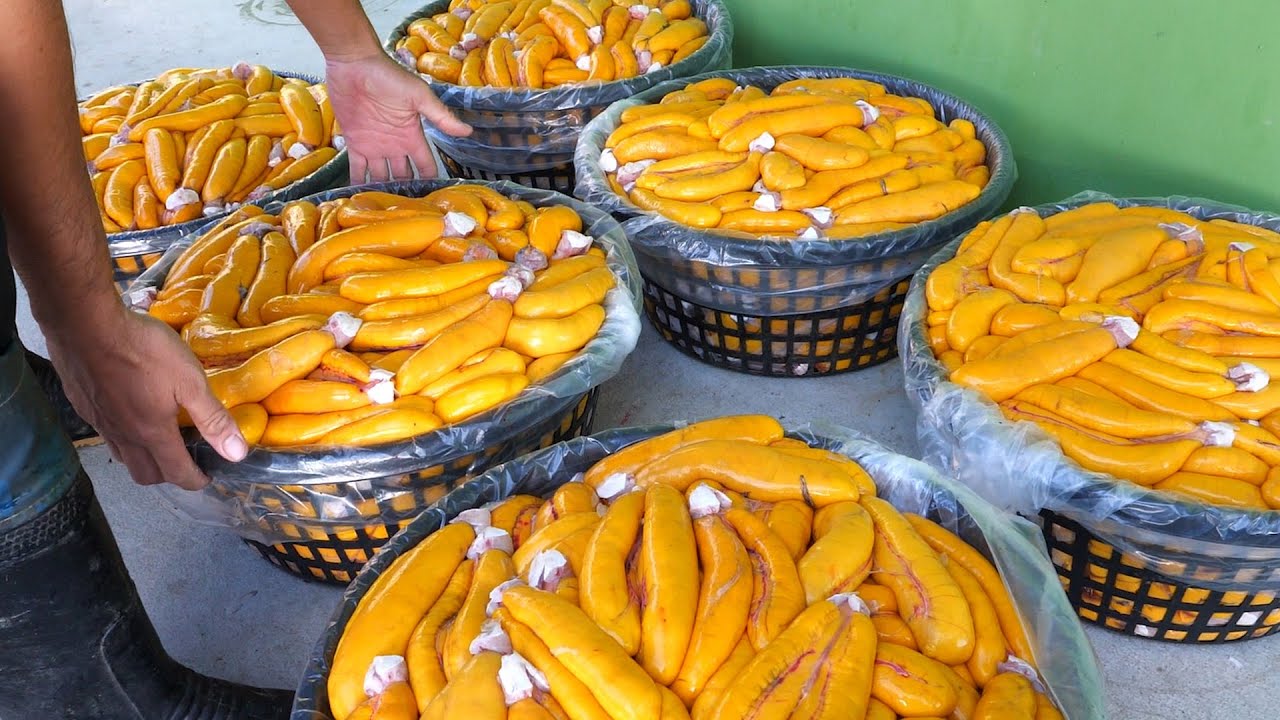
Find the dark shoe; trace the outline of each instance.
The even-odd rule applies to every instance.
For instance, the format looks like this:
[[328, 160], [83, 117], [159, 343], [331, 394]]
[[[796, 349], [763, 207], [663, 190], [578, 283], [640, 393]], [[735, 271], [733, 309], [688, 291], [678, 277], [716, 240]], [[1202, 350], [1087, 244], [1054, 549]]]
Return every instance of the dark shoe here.
[[26, 354], [26, 359], [42, 390], [55, 410], [60, 424], [76, 447], [88, 447], [102, 444], [103, 440], [92, 426], [80, 417], [65, 394], [61, 380], [50, 361], [28, 350]]
[[293, 692], [248, 687], [201, 675], [173, 660], [164, 650], [145, 611], [86, 476], [82, 471], [69, 492], [46, 512], [24, 524], [0, 534], [0, 617], [5, 651], [0, 653], [0, 718], [63, 718], [67, 720], [286, 720], [290, 714]]

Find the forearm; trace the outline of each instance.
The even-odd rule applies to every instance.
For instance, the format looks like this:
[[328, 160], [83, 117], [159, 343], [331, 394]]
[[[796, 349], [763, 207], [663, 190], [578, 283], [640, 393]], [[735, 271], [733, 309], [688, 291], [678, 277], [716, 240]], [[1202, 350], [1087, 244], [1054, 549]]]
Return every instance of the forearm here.
[[288, 4], [312, 37], [328, 61], [339, 62], [362, 59], [382, 52], [376, 33], [363, 8], [358, 0], [287, 0]]
[[75, 330], [122, 308], [113, 284], [103, 228], [82, 155], [70, 42], [61, 3], [44, 0], [7, 0], [5, 21], [16, 30], [0, 47], [0, 138], [4, 138], [9, 155], [0, 168], [0, 212], [9, 230], [9, 253], [30, 297], [34, 316], [47, 333], [57, 328]]

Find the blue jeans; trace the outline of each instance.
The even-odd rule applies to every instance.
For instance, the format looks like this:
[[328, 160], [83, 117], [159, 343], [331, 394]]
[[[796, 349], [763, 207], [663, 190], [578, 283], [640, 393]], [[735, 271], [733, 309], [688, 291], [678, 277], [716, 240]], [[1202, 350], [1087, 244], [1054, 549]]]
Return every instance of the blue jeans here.
[[0, 534], [12, 529], [39, 515], [55, 503], [70, 487], [79, 470], [78, 456], [59, 424], [53, 411], [26, 363], [22, 346], [16, 339], [0, 353]]

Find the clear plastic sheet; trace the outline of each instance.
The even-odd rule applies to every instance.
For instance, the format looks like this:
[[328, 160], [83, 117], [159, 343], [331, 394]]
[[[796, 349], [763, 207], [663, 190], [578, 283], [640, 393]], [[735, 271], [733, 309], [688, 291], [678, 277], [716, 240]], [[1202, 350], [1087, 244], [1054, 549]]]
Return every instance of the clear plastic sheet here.
[[[923, 463], [898, 455], [855, 431], [833, 425], [808, 424], [790, 427], [789, 436], [845, 454], [861, 463], [878, 484], [879, 495], [903, 511], [921, 513], [956, 533], [993, 561], [1001, 573], [1024, 622], [1040, 670], [1054, 698], [1069, 720], [1100, 720], [1105, 717], [1103, 687], [1096, 657], [1059, 585], [1034, 528], [1028, 523], [1002, 514], [968, 490]], [[556, 488], [613, 451], [680, 426], [679, 424], [616, 429], [564, 442], [497, 467], [448, 495], [394, 537], [349, 586], [309, 661], [295, 699], [291, 720], [332, 720], [328, 710], [327, 677], [334, 650], [354, 609], [373, 583], [400, 556], [464, 510], [517, 494], [550, 495]]]
[[[606, 83], [585, 83], [547, 89], [468, 87], [445, 83], [424, 75], [439, 99], [475, 130], [469, 138], [455, 138], [426, 125], [427, 134], [442, 152], [465, 166], [495, 173], [514, 174], [546, 170], [572, 163], [577, 137], [590, 120], [612, 104], [669, 80], [731, 66], [733, 26], [724, 0], [692, 0], [693, 14], [706, 22], [710, 36], [705, 45], [682, 61], [638, 77]], [[416, 20], [448, 11], [449, 0], [436, 0], [410, 16], [389, 34], [385, 49], [394, 54], [396, 43], [407, 34], [408, 26]]]
[[[655, 283], [691, 301], [714, 309], [756, 315], [777, 315], [803, 311], [814, 312], [861, 303], [916, 271], [938, 246], [993, 214], [1006, 201], [1016, 179], [1016, 166], [1007, 136], [994, 122], [970, 104], [947, 92], [901, 77], [851, 69], [813, 66], [776, 66], [714, 72], [667, 83], [612, 106], [582, 132], [575, 158], [577, 184], [575, 195], [625, 220], [624, 227], [637, 255], [642, 273]], [[696, 81], [722, 77], [769, 91], [784, 82], [802, 78], [853, 77], [882, 83], [890, 93], [926, 99], [933, 105], [941, 121], [964, 118], [975, 124], [978, 139], [985, 144], [992, 178], [977, 199], [941, 217], [903, 229], [856, 239], [840, 240], [759, 237], [734, 231], [696, 229], [676, 223], [657, 213], [643, 210], [613, 190], [598, 162], [605, 143], [628, 107], [658, 102], [663, 96]]]
[[[915, 277], [902, 316], [899, 343], [908, 398], [918, 408], [918, 431], [922, 458], [952, 474], [985, 498], [1006, 509], [1032, 517], [1045, 508], [1073, 519], [1109, 543], [1140, 558], [1153, 571], [1176, 581], [1210, 589], [1264, 591], [1280, 589], [1280, 512], [1241, 510], [1197, 502], [1084, 469], [1062, 453], [1059, 445], [1033, 423], [1008, 421], [988, 398], [950, 382], [927, 343], [925, 319], [928, 311], [923, 285], [935, 267], [956, 255], [959, 237], [937, 253]], [[1061, 202], [1034, 208], [1042, 217], [1090, 203], [1111, 201], [1123, 207], [1138, 205], [1172, 208], [1205, 220], [1220, 218], [1280, 231], [1280, 216], [1195, 198], [1181, 197], [1124, 199], [1087, 191]]]
[[[176, 240], [197, 232], [211, 222], [215, 222], [225, 217], [230, 211], [177, 224], [146, 230], [124, 231], [107, 235], [110, 256], [115, 258], [165, 252]], [[348, 173], [348, 154], [344, 148], [331, 160], [311, 174], [284, 188], [269, 194], [255, 203], [261, 206], [273, 202], [286, 202], [319, 192], [344, 183]], [[315, 84], [324, 79], [309, 75], [277, 70], [279, 77], [296, 78]], [[135, 86], [142, 83], [127, 83]]]
[[[586, 393], [614, 376], [637, 343], [640, 331], [638, 278], [628, 243], [616, 221], [599, 210], [560, 194], [500, 182], [487, 184], [507, 196], [521, 198], [537, 206], [558, 204], [571, 206], [584, 219], [584, 230], [607, 252], [607, 264], [619, 281], [605, 299], [606, 317], [603, 327], [578, 355], [551, 375], [505, 404], [460, 423], [405, 441], [377, 447], [327, 449], [253, 449], [239, 464], [226, 461], [192, 431], [187, 434], [189, 450], [213, 482], [204, 491], [190, 492], [170, 487], [164, 489], [178, 514], [200, 523], [233, 528], [240, 536], [266, 543], [297, 541], [300, 537], [278, 530], [292, 520], [313, 528], [348, 529], [382, 524], [385, 518], [368, 507], [391, 508], [420, 488], [410, 476], [423, 469], [447, 465], [451, 471], [438, 479], [438, 483], [484, 469], [494, 463], [482, 450], [525, 439], [525, 435], [570, 412]], [[326, 192], [307, 198], [316, 202], [344, 197], [369, 189], [419, 197], [442, 187], [472, 182], [453, 180], [419, 180], [365, 185]], [[135, 283], [135, 289], [159, 285], [188, 242], [179, 242]]]

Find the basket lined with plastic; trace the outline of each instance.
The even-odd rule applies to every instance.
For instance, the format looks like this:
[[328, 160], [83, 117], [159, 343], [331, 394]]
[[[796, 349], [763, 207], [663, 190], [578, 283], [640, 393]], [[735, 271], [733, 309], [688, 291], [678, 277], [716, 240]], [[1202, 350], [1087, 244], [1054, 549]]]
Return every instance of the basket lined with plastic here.
[[[782, 375], [831, 373], [859, 369], [891, 358], [896, 349], [894, 328], [906, 289], [905, 282], [940, 244], [993, 213], [1008, 198], [1017, 170], [1004, 132], [975, 108], [950, 94], [908, 79], [843, 68], [781, 66], [714, 72], [666, 84], [615, 105], [585, 130], [577, 151], [578, 196], [623, 219], [645, 279], [648, 315], [671, 341], [711, 363], [749, 372]], [[651, 159], [632, 162], [633, 189], [618, 186], [625, 159], [616, 137], [626, 114], [645, 110], [641, 105], [684, 103], [696, 83], [727, 103], [721, 109], [697, 107], [699, 97], [691, 98], [688, 153], [653, 166]], [[761, 163], [758, 171], [706, 191], [721, 194], [705, 203], [701, 194], [671, 203], [657, 198], [644, 210], [625, 192], [639, 193], [647, 172], [690, 158], [727, 155]], [[841, 224], [841, 212], [822, 205], [847, 196], [850, 208], [964, 186], [972, 189], [955, 197], [930, 199], [924, 221]], [[939, 163], [958, 163], [955, 152], [924, 153], [908, 143], [922, 143], [940, 132], [973, 134], [970, 144], [991, 179], [965, 182]], [[751, 118], [718, 118], [738, 103], [791, 103], [798, 97], [818, 102], [840, 99], [811, 113], [806, 107], [762, 111]], [[809, 127], [793, 126], [789, 119], [804, 113], [822, 118], [828, 107], [842, 111]], [[871, 151], [854, 143], [872, 141], [877, 130], [888, 133], [881, 143], [912, 149], [898, 153], [873, 144]], [[689, 212], [687, 222], [674, 220], [660, 211], [671, 204]], [[737, 129], [759, 125], [760, 138], [730, 137]], [[772, 161], [794, 173], [794, 179], [771, 178]], [[767, 133], [768, 118], [783, 118], [785, 130]], [[694, 127], [706, 123], [713, 138], [701, 139]], [[669, 183], [698, 170], [671, 170]], [[895, 140], [894, 118], [901, 118], [903, 140]], [[716, 122], [729, 128], [715, 141]], [[666, 193], [656, 185], [645, 197]], [[865, 221], [860, 210], [847, 217]], [[779, 95], [747, 98], [750, 93]]]
[[[916, 277], [903, 316], [900, 342], [908, 395], [919, 410], [919, 435], [924, 456], [1002, 507], [1039, 519], [1061, 581], [1081, 618], [1119, 632], [1173, 642], [1216, 643], [1263, 637], [1280, 626], [1280, 514], [1267, 508], [1278, 460], [1265, 411], [1276, 392], [1255, 374], [1240, 375], [1221, 393], [1212, 389], [1236, 367], [1270, 367], [1263, 336], [1209, 332], [1211, 315], [1196, 315], [1198, 309], [1218, 307], [1224, 318], [1236, 311], [1217, 302], [1259, 302], [1262, 298], [1232, 283], [1261, 257], [1252, 250], [1275, 246], [1280, 217], [1208, 201], [1182, 197], [1125, 199], [1087, 192], [1063, 202], [1016, 212], [943, 248]], [[1020, 285], [1015, 282], [1031, 260], [1053, 261], [1039, 251], [1076, 242], [1078, 284], [1065, 275]], [[964, 244], [966, 253], [996, 249], [986, 270], [1001, 286], [946, 281], [976, 255], [949, 264], [930, 285], [927, 279]], [[952, 331], [929, 331], [960, 307], [939, 311], [944, 288], [966, 287], [967, 305]], [[976, 331], [969, 311], [1008, 288], [1018, 298]], [[1014, 369], [1001, 373], [1001, 389], [976, 380], [1001, 361]], [[1073, 301], [1064, 306], [1023, 293], [1053, 293], [1063, 283]], [[1246, 352], [1216, 352], [1200, 335], [1215, 343], [1251, 345]], [[1165, 327], [1171, 302], [1179, 323], [1193, 323], [1194, 331]], [[1029, 362], [1024, 352], [1052, 354], [1046, 362]], [[1015, 238], [1019, 252], [998, 249], [1005, 238]], [[1036, 240], [1040, 225], [1061, 236]], [[966, 347], [957, 363], [951, 340]], [[993, 243], [973, 245], [989, 231]], [[1229, 369], [1222, 377], [1214, 375], [1215, 364]], [[1176, 365], [1199, 362], [1198, 372]]]
[[[451, 176], [483, 180], [508, 180], [527, 186], [573, 193], [574, 181], [573, 153], [579, 135], [588, 122], [612, 104], [665, 81], [730, 66], [733, 31], [728, 11], [722, 0], [690, 0], [692, 16], [706, 24], [707, 40], [694, 52], [667, 67], [659, 67], [627, 80], [578, 82], [543, 88], [486, 86], [472, 87], [442, 81], [429, 74], [422, 74], [442, 102], [474, 130], [468, 138], [456, 138], [426, 127]], [[454, 42], [462, 49], [464, 20], [497, 3], [460, 3], [438, 0], [413, 13], [387, 37], [386, 50], [394, 54], [403, 47], [403, 41], [418, 31], [414, 23], [430, 22], [435, 17], [450, 14], [459, 19], [448, 23], [456, 34], [443, 35], [439, 42]], [[529, 3], [516, 3], [509, 10], [529, 10]], [[588, 35], [586, 41], [594, 48], [600, 44]], [[534, 3], [534, 7], [546, 7], [548, 3]], [[503, 37], [509, 44], [515, 37]], [[451, 49], [439, 46], [446, 54]]]
[[[104, 219], [115, 281], [122, 292], [178, 239], [197, 231], [212, 220], [223, 217], [239, 203], [285, 201], [322, 191], [345, 179], [348, 158], [340, 140], [332, 143], [332, 116], [320, 78], [244, 64], [235, 68], [202, 71], [174, 70], [153, 79], [107, 89], [83, 100], [80, 107], [85, 158]], [[316, 87], [289, 94], [291, 100], [314, 101], [322, 129], [304, 145], [290, 139], [294, 152], [282, 143], [296, 135], [294, 115], [287, 115], [278, 97], [281, 87], [292, 78]], [[130, 134], [129, 118], [143, 134]], [[208, 118], [185, 116], [202, 111], [210, 113]], [[191, 131], [169, 129], [194, 126]]]
[[[378, 334], [365, 336], [383, 342], [383, 330], [398, 333], [454, 320], [429, 339], [413, 335], [406, 349], [364, 357], [343, 351], [324, 353], [324, 364], [302, 380], [280, 384], [284, 378], [272, 377], [263, 400], [235, 406], [232, 411], [261, 441], [241, 463], [227, 463], [196, 437], [189, 442], [196, 459], [214, 482], [202, 494], [176, 493], [171, 496], [180, 513], [197, 521], [232, 528], [274, 562], [299, 575], [345, 583], [386, 539], [442, 494], [482, 470], [519, 453], [588, 431], [594, 409], [596, 387], [616, 373], [639, 335], [633, 260], [617, 223], [599, 211], [560, 195], [500, 183], [469, 191], [501, 194], [529, 204], [528, 210], [555, 218], [570, 208], [582, 221], [582, 236], [591, 238], [600, 255], [571, 269], [606, 268], [612, 280], [600, 306], [588, 306], [603, 318], [580, 349], [548, 355], [550, 347], [528, 348], [532, 361], [503, 346], [482, 352], [441, 376], [437, 369], [409, 384], [411, 359], [423, 341], [436, 348], [423, 361], [456, 355], [476, 332], [500, 317], [504, 300], [479, 298], [499, 285], [490, 276], [459, 289], [479, 288], [439, 312], [406, 316], [374, 325]], [[399, 212], [371, 210], [355, 202], [363, 198], [416, 203], [468, 200], [457, 195], [472, 184], [456, 181], [411, 181], [349, 188], [323, 193], [292, 205], [317, 203], [332, 211], [345, 207], [364, 216]], [[162, 285], [187, 245], [176, 246], [140, 279], [131, 296]], [[333, 379], [345, 363], [365, 366], [369, 381]], [[267, 216], [292, 217], [283, 205], [272, 205]], [[324, 330], [304, 330], [280, 342], [289, 343]], [[404, 232], [418, 223], [416, 214], [395, 226]], [[475, 272], [506, 264], [482, 259]], [[197, 333], [198, 319], [186, 324], [188, 341]], [[286, 372], [287, 362], [273, 364], [272, 376]], [[227, 366], [233, 373], [254, 363], [250, 360]], [[253, 330], [296, 322], [288, 317]], [[360, 256], [351, 260], [390, 262], [381, 258]], [[322, 235], [313, 248], [341, 234]], [[439, 273], [408, 273], [412, 276], [439, 278]], [[418, 305], [413, 298], [387, 302]], [[263, 313], [270, 319], [271, 304], [263, 304]], [[277, 351], [273, 345], [253, 357]], [[575, 283], [587, 270], [566, 280]]]
[[[598, 387], [582, 395], [560, 398], [548, 397], [541, 408], [527, 408], [525, 413], [507, 413], [499, 432], [490, 432], [478, 452], [450, 452], [438, 461], [428, 455], [417, 461], [400, 460], [403, 465], [433, 463], [419, 469], [353, 482], [346, 481], [291, 485], [215, 482], [212, 488], [219, 504], [242, 509], [243, 514], [255, 518], [256, 527], [245, 541], [271, 563], [304, 578], [347, 584], [386, 541], [449, 491], [487, 468], [561, 441], [591, 433], [598, 397]], [[191, 508], [182, 508], [183, 513], [191, 516]]]
[[[374, 702], [402, 702], [428, 717], [436, 717], [424, 708], [452, 707], [448, 700], [452, 685], [464, 682], [456, 668], [446, 685], [445, 676], [428, 669], [434, 655], [419, 648], [424, 627], [435, 628], [434, 621], [447, 620], [452, 613], [444, 612], [445, 597], [435, 600], [446, 581], [451, 589], [463, 571], [451, 572], [468, 548], [464, 542], [454, 557], [455, 536], [472, 535], [493, 541], [483, 546], [497, 548], [477, 555], [467, 597], [476, 596], [480, 615], [471, 619], [466, 599], [453, 617], [452, 628], [480, 626], [478, 641], [467, 652], [477, 654], [476, 661], [462, 667], [474, 667], [482, 658], [486, 651], [513, 653], [546, 674], [547, 681], [531, 694], [537, 704], [568, 708], [567, 699], [579, 707], [613, 707], [606, 703], [626, 696], [625, 705], [646, 717], [658, 717], [638, 709], [657, 699], [650, 697], [655, 683], [662, 695], [663, 717], [688, 717], [690, 704], [696, 717], [741, 717], [737, 703], [759, 690], [755, 681], [761, 669], [751, 659], [751, 653], [734, 651], [722, 664], [714, 661], [723, 653], [721, 636], [740, 620], [732, 613], [708, 606], [707, 613], [722, 613], [715, 639], [702, 637], [695, 628], [693, 643], [674, 683], [669, 678], [661, 662], [652, 665], [648, 658], [658, 650], [640, 645], [634, 663], [627, 655], [624, 626], [608, 624], [597, 611], [594, 598], [595, 556], [612, 557], [605, 543], [597, 553], [590, 544], [582, 561], [574, 561], [573, 542], [559, 545], [538, 539], [544, 533], [555, 534], [556, 523], [574, 522], [575, 515], [567, 514], [550, 525], [539, 526], [535, 518], [533, 529], [517, 519], [513, 528], [515, 553], [513, 568], [525, 582], [563, 600], [558, 604], [566, 607], [565, 624], [527, 626], [553, 651], [548, 655], [545, 645], [527, 642], [523, 616], [517, 624], [508, 622], [518, 608], [494, 612], [495, 623], [484, 624], [484, 602], [492, 595], [483, 589], [504, 576], [489, 573], [495, 554], [513, 547], [505, 528], [512, 527], [510, 508], [526, 508], [542, 516], [546, 507], [571, 506], [575, 497], [593, 495], [585, 491], [597, 488], [601, 496], [610, 497], [601, 479], [619, 469], [647, 458], [669, 470], [661, 452], [656, 457], [638, 447], [628, 453], [627, 448], [662, 435], [680, 426], [666, 425], [612, 430], [589, 437], [565, 442], [496, 468], [448, 496], [403, 531], [380, 553], [348, 590], [320, 640], [306, 670], [295, 699], [293, 720], [325, 720], [348, 716], [354, 706], [369, 694]], [[772, 445], [787, 446], [786, 452], [829, 458], [819, 449], [804, 449], [803, 445], [833, 451], [843, 464], [853, 460], [875, 481], [877, 500], [866, 499], [846, 510], [858, 517], [857, 506], [865, 503], [877, 526], [893, 524], [886, 515], [902, 518], [897, 512], [917, 513], [939, 523], [931, 526], [925, 519], [907, 517], [902, 525], [933, 528], [924, 532], [935, 540], [945, 537], [956, 543], [944, 562], [988, 567], [984, 575], [992, 583], [991, 592], [1007, 599], [1005, 620], [1019, 625], [1026, 635], [1027, 654], [1035, 656], [1042, 688], [1068, 719], [1079, 720], [1104, 717], [1101, 677], [1090, 648], [1061, 593], [1052, 585], [1052, 571], [1039, 547], [1034, 529], [999, 513], [969, 491], [943, 478], [925, 464], [899, 456], [851, 431], [832, 426], [794, 426], [784, 440], [774, 440]], [[854, 708], [871, 706], [875, 712], [888, 711], [890, 715], [918, 716], [930, 708], [936, 716], [950, 715], [952, 705], [972, 712], [979, 693], [973, 689], [955, 694], [890, 692], [892, 680], [886, 676], [872, 679], [871, 662], [850, 660], [851, 678], [839, 681], [841, 700], [831, 708], [862, 717]], [[645, 507], [634, 543], [644, 549], [651, 522], [668, 522], [655, 518], [667, 512], [665, 502], [692, 508], [694, 518], [704, 517], [698, 508], [711, 488], [696, 481], [683, 491], [678, 483], [674, 487], [661, 480], [649, 486], [638, 476], [636, 481], [648, 489], [630, 501], [627, 494], [615, 496], [599, 527], [591, 542], [604, 543], [608, 523], [618, 523], [618, 529], [633, 527], [632, 508]], [[664, 557], [682, 557], [685, 542], [700, 546], [718, 536], [714, 527], [725, 526], [731, 536], [738, 527], [751, 526], [753, 514], [737, 503], [727, 509], [723, 502], [740, 503], [725, 496], [717, 499], [719, 511], [701, 520], [693, 520], [694, 531], [685, 540], [683, 535], [667, 533], [663, 537], [674, 544], [664, 551]], [[757, 660], [783, 652], [791, 632], [808, 622], [815, 609], [826, 608], [827, 596], [819, 591], [813, 600], [801, 602], [809, 607], [792, 623], [784, 621], [772, 631], [748, 625], [738, 645], [750, 648], [755, 642], [753, 633], [763, 633]], [[424, 597], [413, 598], [409, 617], [388, 617], [381, 625], [377, 614], [365, 614], [374, 596], [381, 598], [397, 594], [397, 583], [409, 583], [412, 577], [415, 590], [431, 587]], [[591, 655], [603, 664], [595, 670], [573, 663], [566, 649], [588, 636], [584, 632], [591, 623], [601, 623], [600, 640], [621, 655], [616, 666], [612, 655]], [[869, 603], [865, 610], [872, 613], [873, 624], [883, 619], [886, 630], [898, 616], [885, 603], [892, 604], [891, 581], [882, 586], [868, 582], [857, 585], [860, 600]], [[776, 682], [777, 702], [806, 703], [825, 696], [821, 682], [812, 688], [812, 698], [801, 699], [801, 682], [790, 682], [784, 670]], [[870, 639], [876, 654], [900, 654], [930, 663], [927, 657], [897, 644], [907, 640], [873, 632]], [[393, 655], [406, 656], [408, 667], [407, 685], [378, 694], [378, 687], [395, 678], [376, 669], [394, 667]], [[769, 537], [764, 544], [782, 543], [782, 553], [793, 552], [781, 526], [772, 524], [776, 518], [771, 513], [758, 530]], [[1028, 716], [1055, 717], [1059, 715], [1045, 703], [1037, 713], [1038, 700], [1029, 693], [1012, 704], [1028, 707]], [[448, 669], [464, 659], [449, 648], [455, 643], [446, 640], [443, 652], [434, 657]], [[535, 569], [546, 561], [553, 564], [558, 554], [561, 560], [568, 554], [570, 567], [549, 573]], [[736, 419], [744, 425], [762, 425], [747, 418], [723, 418], [698, 425], [732, 427]], [[608, 675], [609, 680], [573, 682], [572, 678], [595, 671]], [[744, 600], [740, 593], [729, 589], [721, 602], [736, 606]], [[373, 656], [382, 656], [367, 676], [380, 682], [363, 684], [364, 670]], [[503, 582], [497, 586], [506, 590], [491, 594], [505, 607], [511, 586]], [[781, 561], [753, 567], [756, 573], [787, 564]], [[678, 587], [696, 595], [715, 591], [704, 584], [702, 589]], [[523, 599], [531, 591], [517, 581], [514, 590]], [[511, 644], [486, 644], [486, 640], [499, 640], [509, 632]], [[634, 540], [624, 540], [617, 551], [624, 556]], [[996, 669], [991, 679], [1019, 664], [1013, 663]], [[762, 551], [754, 539], [749, 541], [742, 537], [754, 553]], [[736, 442], [753, 445], [744, 429]], [[814, 517], [815, 526], [825, 523], [822, 509]], [[520, 695], [513, 695], [505, 701], [513, 707], [520, 702]], [[502, 707], [503, 697], [500, 691], [495, 697], [495, 710]], [[473, 523], [477, 530], [469, 535], [462, 523]], [[718, 562], [698, 551], [703, 564]], [[430, 581], [422, 574], [428, 570], [423, 561], [433, 566]], [[573, 695], [575, 686], [589, 693], [586, 697]], [[935, 653], [938, 649], [922, 644], [922, 653]], [[692, 668], [702, 666], [706, 654], [706, 676]], [[421, 556], [428, 549], [437, 549], [430, 559]], [[781, 517], [781, 503], [770, 509]], [[852, 597], [836, 594], [830, 602]], [[818, 532], [820, 539], [836, 529], [832, 529]], [[654, 441], [667, 448], [667, 437]], [[831, 684], [836, 687], [836, 671], [832, 669]], [[689, 444], [705, 435], [688, 436]], [[957, 672], [954, 682], [967, 683]], [[993, 687], [992, 679], [981, 681], [989, 688]], [[504, 661], [500, 665], [518, 664], [518, 660]], [[633, 673], [644, 680], [631, 683]], [[474, 687], [489, 687], [480, 679]], [[551, 664], [550, 655], [564, 663]], [[950, 671], [938, 670], [943, 676], [951, 677]], [[750, 597], [752, 581], [745, 582]], [[766, 501], [757, 512], [766, 512]], [[731, 552], [721, 563], [730, 563]], [[652, 572], [667, 572], [666, 566]], [[649, 674], [639, 668], [642, 661]], [[968, 560], [958, 560], [966, 552]], [[738, 607], [744, 617], [746, 607]], [[552, 498], [544, 504], [539, 498]], [[531, 549], [538, 550], [530, 560]], [[486, 583], [477, 591], [477, 583]]]

